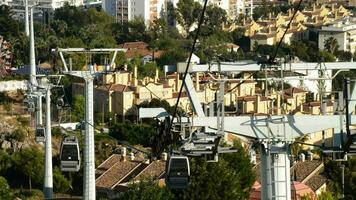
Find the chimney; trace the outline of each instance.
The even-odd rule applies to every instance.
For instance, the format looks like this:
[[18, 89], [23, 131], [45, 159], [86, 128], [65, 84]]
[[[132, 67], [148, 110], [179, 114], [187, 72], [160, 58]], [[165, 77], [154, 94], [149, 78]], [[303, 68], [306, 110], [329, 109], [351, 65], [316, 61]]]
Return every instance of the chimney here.
[[135, 86], [137, 86], [137, 77], [138, 79], [137, 74], [137, 67], [135, 64], [134, 69], [134, 73], [133, 71], [134, 75], [133, 73], [133, 80], [132, 78], [133, 82], [132, 84]]
[[154, 82], [157, 83], [159, 79], [159, 69], [157, 68], [156, 67], [155, 78]]
[[264, 90], [265, 90], [265, 82], [261, 82], [261, 89]]
[[280, 94], [277, 94], [277, 115], [281, 115], [281, 99]]
[[199, 89], [199, 72], [196, 72], [196, 87], [195, 85], [196, 91], [199, 91], [200, 87]]
[[122, 159], [124, 161], [126, 161], [126, 147], [123, 146], [121, 149]]
[[133, 161], [135, 158], [135, 156], [133, 152], [132, 151], [129, 155], [131, 161]]
[[293, 15], [292, 14], [292, 9], [289, 9], [288, 12], [289, 16]]
[[316, 4], [313, 4], [313, 11], [317, 10], [316, 9]]
[[178, 92], [180, 88], [179, 85], [180, 85], [179, 74], [180, 73], [176, 72], [176, 89], [175, 87], [176, 91], [177, 92]]
[[260, 103], [260, 98], [261, 98], [258, 94], [256, 97], [256, 113], [260, 113], [260, 106], [261, 108]]
[[304, 112], [303, 108], [304, 110], [303, 105], [303, 104], [301, 104], [300, 107], [300, 112]]
[[309, 154], [309, 160], [312, 161], [313, 161], [313, 153], [312, 152], [308, 152]]
[[272, 14], [273, 13], [269, 12], [269, 19], [272, 19]]
[[162, 158], [161, 159], [165, 161], [167, 161], [168, 156], [167, 153], [163, 152], [165, 153], [162, 153]]
[[303, 153], [301, 153], [299, 157], [301, 162], [305, 162], [305, 154]]

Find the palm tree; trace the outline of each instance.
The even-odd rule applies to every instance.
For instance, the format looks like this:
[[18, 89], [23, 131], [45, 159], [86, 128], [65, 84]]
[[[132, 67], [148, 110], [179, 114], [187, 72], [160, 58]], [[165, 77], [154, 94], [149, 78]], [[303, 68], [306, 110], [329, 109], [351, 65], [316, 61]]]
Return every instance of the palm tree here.
[[329, 37], [328, 39], [324, 41], [324, 49], [326, 49], [326, 50], [334, 55], [335, 55], [335, 54], [339, 47], [338, 43], [336, 38], [332, 37]]

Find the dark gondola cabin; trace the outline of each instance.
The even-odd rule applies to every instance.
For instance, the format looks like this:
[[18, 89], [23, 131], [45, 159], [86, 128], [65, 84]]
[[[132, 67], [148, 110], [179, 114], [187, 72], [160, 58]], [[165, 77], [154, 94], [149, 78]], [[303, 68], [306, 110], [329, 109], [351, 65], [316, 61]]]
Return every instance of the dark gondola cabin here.
[[62, 109], [63, 108], [65, 104], [64, 105], [64, 100], [61, 98], [60, 97], [57, 101], [56, 105], [58, 110]]
[[61, 171], [75, 172], [79, 171], [80, 167], [80, 154], [78, 140], [75, 136], [69, 136], [71, 137], [67, 137], [62, 141], [61, 148], [60, 161], [60, 165]]
[[168, 160], [166, 172], [166, 177], [165, 182], [166, 180], [166, 185], [171, 189], [184, 189], [188, 187], [190, 175], [190, 169], [188, 157], [184, 156], [178, 156], [172, 155]]
[[40, 126], [36, 128], [35, 139], [35, 140], [37, 143], [44, 142], [45, 142], [45, 128], [41, 126]]

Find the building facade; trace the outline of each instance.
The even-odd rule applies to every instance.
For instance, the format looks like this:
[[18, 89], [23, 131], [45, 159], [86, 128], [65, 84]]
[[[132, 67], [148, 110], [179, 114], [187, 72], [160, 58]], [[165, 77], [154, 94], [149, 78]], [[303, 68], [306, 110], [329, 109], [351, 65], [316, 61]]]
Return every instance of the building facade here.
[[350, 51], [348, 52], [354, 53], [356, 48], [356, 19], [352, 18], [345, 18], [345, 19], [337, 21], [329, 25], [322, 26], [321, 30], [319, 30], [318, 41], [318, 46], [321, 50], [325, 49], [325, 41], [326, 41], [330, 38], [335, 38], [338, 44], [339, 48], [339, 50], [346, 51]]
[[167, 0], [103, 0], [102, 5], [103, 9], [110, 15], [116, 17], [116, 21], [120, 23], [121, 22], [125, 22], [133, 20], [136, 17], [142, 17], [145, 22], [147, 26], [156, 19], [161, 17], [161, 16], [165, 11]]

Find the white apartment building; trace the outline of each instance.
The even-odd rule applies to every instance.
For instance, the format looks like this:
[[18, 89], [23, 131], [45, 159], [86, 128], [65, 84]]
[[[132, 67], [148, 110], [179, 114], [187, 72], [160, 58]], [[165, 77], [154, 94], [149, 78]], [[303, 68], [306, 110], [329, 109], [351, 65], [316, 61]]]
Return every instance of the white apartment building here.
[[[69, 3], [69, 5], [75, 6], [79, 6], [83, 5], [83, 0], [38, 0], [38, 3], [36, 7], [34, 8], [43, 10], [43, 9], [52, 11], [65, 5], [65, 3]], [[24, 6], [24, 1], [22, 0], [4, 0], [9, 2], [10, 2], [9, 5], [13, 7], [13, 10], [14, 8], [16, 13], [16, 11], [20, 12], [22, 9], [24, 13], [24, 11], [23, 4]], [[32, 0], [28, 0], [28, 4], [31, 5], [35, 2]], [[3, 0], [0, 0], [0, 2], [3, 1]]]
[[348, 51], [352, 53], [354, 53], [356, 49], [356, 18], [346, 18], [341, 20], [340, 20], [333, 23], [329, 25], [323, 26], [322, 27], [319, 31], [318, 42], [318, 48], [322, 50], [323, 50], [325, 45], [325, 41], [329, 38], [332, 37], [336, 39], [339, 46], [339, 50]]
[[[219, 7], [222, 9], [226, 11], [228, 18], [233, 20], [237, 18], [239, 15], [240, 14], [245, 14], [245, 0], [209, 0], [208, 4], [213, 5]], [[167, 0], [170, 2], [176, 7], [179, 0]], [[195, 0], [193, 1], [198, 2], [202, 5], [204, 5], [205, 0]]]
[[102, 5], [103, 9], [111, 15], [116, 17], [117, 22], [129, 21], [137, 17], [142, 17], [147, 25], [152, 21], [156, 19], [161, 17], [161, 15], [166, 9], [166, 0], [103, 0]]

